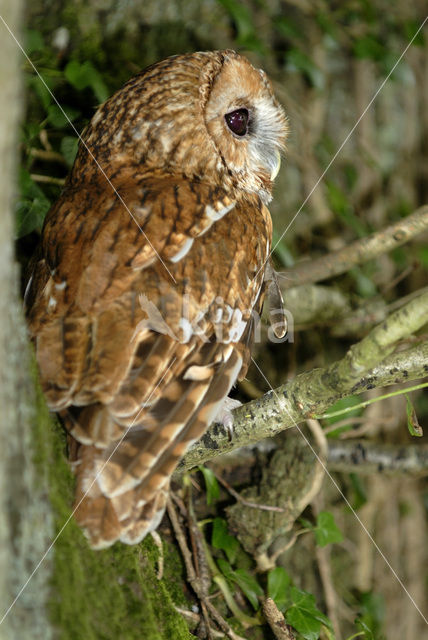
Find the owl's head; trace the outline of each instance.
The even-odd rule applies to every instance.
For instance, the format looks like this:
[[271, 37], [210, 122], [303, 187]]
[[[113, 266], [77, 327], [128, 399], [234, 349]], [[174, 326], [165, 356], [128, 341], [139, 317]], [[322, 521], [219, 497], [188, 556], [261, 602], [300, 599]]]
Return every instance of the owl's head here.
[[270, 201], [272, 184], [279, 170], [280, 164], [280, 154], [284, 148], [287, 132], [287, 121], [283, 110], [274, 96], [272, 86], [264, 71], [254, 68], [247, 59], [231, 51], [220, 52], [222, 65], [210, 84], [210, 90], [204, 109], [204, 119], [209, 135], [218, 155], [219, 160], [238, 187], [246, 191], [257, 192], [265, 202]]
[[[99, 108], [87, 129], [84, 140], [102, 167], [108, 163], [110, 176], [120, 166], [129, 166], [141, 173], [177, 174], [195, 180], [202, 180], [216, 185], [220, 184], [245, 193], [257, 193], [265, 203], [271, 199], [272, 182], [278, 171], [287, 133], [287, 121], [283, 110], [274, 96], [271, 83], [264, 72], [253, 67], [248, 60], [232, 50], [210, 52], [201, 52], [172, 57], [151, 66], [133, 78]], [[82, 147], [79, 160], [87, 159], [86, 152]]]

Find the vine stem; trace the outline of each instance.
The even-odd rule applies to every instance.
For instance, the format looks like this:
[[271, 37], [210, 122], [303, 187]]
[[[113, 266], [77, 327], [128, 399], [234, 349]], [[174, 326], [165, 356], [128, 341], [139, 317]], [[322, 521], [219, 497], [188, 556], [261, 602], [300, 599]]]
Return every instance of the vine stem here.
[[396, 396], [403, 395], [424, 388], [428, 387], [428, 382], [391, 392], [375, 398], [369, 399], [358, 404], [336, 411], [316, 416], [316, 419], [327, 419], [339, 416], [367, 406], [374, 403]]

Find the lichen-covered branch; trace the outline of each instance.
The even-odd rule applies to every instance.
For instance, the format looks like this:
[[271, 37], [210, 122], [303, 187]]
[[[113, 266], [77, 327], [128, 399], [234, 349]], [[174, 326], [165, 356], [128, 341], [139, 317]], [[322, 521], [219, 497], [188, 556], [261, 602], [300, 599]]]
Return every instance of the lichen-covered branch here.
[[200, 441], [193, 445], [181, 463], [179, 470], [188, 469], [220, 454], [273, 436], [284, 429], [294, 426], [307, 418], [323, 413], [339, 399], [363, 391], [418, 379], [428, 375], [428, 342], [393, 353], [396, 343], [416, 332], [428, 322], [428, 293], [424, 293], [392, 314], [381, 324], [376, 327], [362, 340], [354, 345], [342, 359], [325, 368], [317, 369], [301, 374], [291, 381], [234, 411], [234, 441], [229, 440], [223, 428], [216, 424], [212, 425]]
[[364, 339], [352, 346], [344, 358], [340, 361], [330, 366], [328, 372], [329, 384], [336, 382], [335, 386], [339, 389], [354, 382], [356, 386], [355, 390], [358, 390], [362, 374], [368, 370], [374, 367], [393, 351], [398, 341], [411, 335], [428, 323], [428, 292], [425, 292], [402, 307], [389, 316], [386, 320], [372, 330]]
[[428, 205], [425, 205], [407, 217], [394, 224], [357, 241], [337, 251], [317, 259], [299, 264], [294, 267], [283, 272], [282, 288], [287, 289], [304, 284], [318, 282], [346, 272], [357, 264], [362, 264], [407, 242], [415, 236], [428, 229]]
[[346, 315], [350, 310], [350, 303], [347, 295], [335, 288], [318, 285], [312, 285], [308, 284], [297, 287], [287, 290], [286, 305], [287, 310], [291, 313], [295, 325], [302, 325], [306, 323], [312, 323], [316, 322], [317, 325], [335, 320], [340, 316]]
[[428, 475], [428, 445], [421, 444], [413, 445], [374, 444], [370, 442], [358, 440], [348, 441], [334, 440], [329, 443], [327, 462], [330, 470], [335, 471], [351, 472], [363, 474], [378, 473], [389, 475], [395, 474]]

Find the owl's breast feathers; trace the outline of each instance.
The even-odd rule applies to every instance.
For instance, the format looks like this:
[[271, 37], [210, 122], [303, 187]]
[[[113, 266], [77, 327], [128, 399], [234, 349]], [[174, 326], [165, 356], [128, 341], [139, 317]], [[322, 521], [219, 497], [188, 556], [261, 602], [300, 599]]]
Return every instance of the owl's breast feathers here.
[[175, 177], [136, 177], [129, 168], [113, 176], [119, 197], [108, 188], [102, 175], [87, 185], [69, 186], [47, 216], [41, 251], [35, 262], [27, 296], [29, 327], [35, 342], [42, 383], [50, 409], [59, 412], [70, 434], [79, 444], [75, 466], [78, 481], [76, 518], [88, 533], [92, 546], [102, 548], [118, 539], [133, 544], [157, 526], [164, 509], [170, 475], [189, 445], [205, 431], [237, 378], [246, 374], [256, 313], [260, 311], [263, 297], [265, 264], [271, 243], [271, 217], [256, 194], [235, 201], [224, 189]]

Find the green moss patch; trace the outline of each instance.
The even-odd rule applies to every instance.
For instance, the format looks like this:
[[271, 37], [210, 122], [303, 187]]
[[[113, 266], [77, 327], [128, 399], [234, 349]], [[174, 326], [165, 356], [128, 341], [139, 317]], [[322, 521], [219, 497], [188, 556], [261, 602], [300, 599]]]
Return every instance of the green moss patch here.
[[173, 599], [178, 604], [186, 604], [182, 591], [182, 564], [176, 548], [164, 541], [165, 557], [165, 577], [161, 581], [156, 578], [159, 551], [150, 538], [135, 546], [128, 546], [119, 543], [104, 551], [94, 551], [90, 549], [80, 529], [70, 516], [74, 490], [74, 479], [65, 455], [65, 438], [61, 428], [47, 411], [40, 389], [38, 394], [38, 418], [34, 430], [34, 459], [40, 473], [40, 478], [47, 486], [54, 516], [57, 539], [49, 554], [52, 565], [50, 612], [51, 618], [61, 640], [138, 640], [177, 640], [193, 638], [184, 620], [175, 610]]

